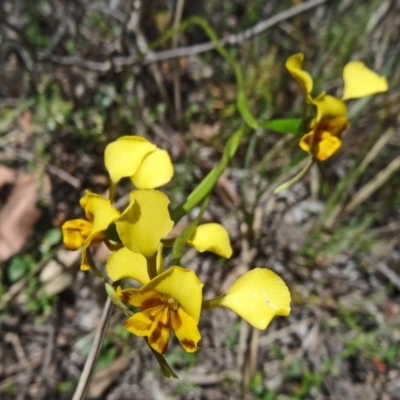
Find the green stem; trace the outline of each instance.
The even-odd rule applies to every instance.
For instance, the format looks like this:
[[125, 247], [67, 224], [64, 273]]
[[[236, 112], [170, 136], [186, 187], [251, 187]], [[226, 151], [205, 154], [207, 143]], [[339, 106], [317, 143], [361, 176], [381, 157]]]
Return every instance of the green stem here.
[[240, 143], [240, 141], [244, 134], [245, 130], [243, 124], [231, 137], [226, 145], [220, 162], [209, 173], [189, 195], [184, 203], [183, 203], [171, 212], [171, 218], [176, 223], [185, 215], [189, 212], [210, 193], [215, 184], [226, 168], [229, 162], [235, 154]]
[[119, 298], [117, 298], [115, 290], [113, 286], [107, 283], [105, 285], [106, 292], [108, 296], [114, 304], [116, 306], [125, 314], [128, 318], [132, 316], [134, 313], [130, 310], [126, 306]]
[[314, 162], [314, 158], [310, 158], [303, 169], [296, 175], [292, 178], [286, 182], [276, 188], [273, 192], [275, 194], [279, 193], [282, 191], [287, 189], [300, 180], [310, 169]]
[[150, 280], [155, 278], [157, 275], [157, 253], [154, 254], [154, 255], [150, 257], [146, 257], [147, 261], [147, 265], [148, 273]]
[[206, 310], [218, 307], [220, 306], [223, 299], [223, 298], [227, 295], [223, 294], [219, 296], [208, 300], [204, 300], [202, 303], [202, 310]]
[[105, 282], [106, 280], [98, 268], [94, 260], [91, 252], [89, 248], [87, 248], [86, 251], [86, 258], [91, 269], [95, 275], [103, 281]]
[[208, 205], [209, 201], [209, 195], [203, 201], [200, 211], [196, 217], [179, 235], [175, 240], [172, 250], [172, 260], [171, 265], [181, 265], [181, 259], [188, 239], [198, 225]]
[[178, 379], [178, 377], [176, 374], [169, 365], [162, 354], [160, 354], [151, 347], [148, 341], [147, 337], [145, 337], [146, 342], [151, 350], [159, 365], [164, 376], [165, 377]]

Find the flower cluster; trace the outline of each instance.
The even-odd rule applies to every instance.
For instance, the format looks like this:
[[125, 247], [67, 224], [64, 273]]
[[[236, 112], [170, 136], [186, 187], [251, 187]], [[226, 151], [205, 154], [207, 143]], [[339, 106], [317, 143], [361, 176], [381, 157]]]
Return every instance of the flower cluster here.
[[[265, 329], [275, 315], [287, 316], [290, 311], [290, 294], [283, 280], [272, 271], [260, 268], [253, 269], [237, 280], [228, 292], [213, 299], [203, 300], [203, 284], [192, 270], [177, 265], [165, 266], [163, 260], [163, 248], [172, 243], [174, 238], [165, 239], [172, 231], [174, 223], [171, 219], [168, 207], [170, 202], [167, 196], [156, 188], [170, 181], [173, 175], [173, 167], [168, 153], [143, 138], [135, 136], [124, 136], [107, 146], [105, 152], [105, 165], [110, 177], [110, 194], [108, 199], [87, 190], [80, 202], [87, 218], [67, 221], [63, 226], [64, 245], [71, 250], [82, 248], [81, 270], [92, 269], [100, 275], [90, 255], [90, 244], [104, 242], [112, 251], [106, 265], [107, 279], [115, 283], [115, 298], [134, 307], [124, 327], [135, 335], [144, 337], [153, 350], [159, 354], [166, 353], [171, 330], [188, 353], [198, 350], [201, 337], [198, 326], [202, 310], [219, 306], [229, 307], [256, 328]], [[186, 243], [201, 252], [209, 251], [225, 258], [231, 257], [232, 250], [228, 234], [222, 225], [215, 223], [205, 223], [197, 226], [185, 239]], [[131, 191], [127, 207], [119, 212], [113, 204], [117, 186], [122, 178], [130, 178], [136, 189]], [[126, 287], [125, 278], [137, 281], [136, 287]]]
[[313, 82], [312, 78], [308, 72], [304, 70], [302, 66], [304, 57], [302, 53], [297, 53], [288, 58], [286, 62], [286, 67], [289, 72], [298, 83], [302, 90], [306, 98], [306, 102], [316, 108], [316, 116], [309, 122], [305, 124], [306, 132], [300, 141], [300, 147], [319, 161], [323, 161], [332, 156], [341, 147], [341, 138], [342, 132], [350, 126], [347, 114], [347, 108], [344, 101], [363, 97], [378, 93], [387, 91], [388, 85], [385, 77], [381, 77], [366, 67], [362, 62], [356, 61], [349, 62], [343, 69], [344, 89], [341, 98], [334, 97], [323, 92], [315, 97], [312, 96], [313, 86]]

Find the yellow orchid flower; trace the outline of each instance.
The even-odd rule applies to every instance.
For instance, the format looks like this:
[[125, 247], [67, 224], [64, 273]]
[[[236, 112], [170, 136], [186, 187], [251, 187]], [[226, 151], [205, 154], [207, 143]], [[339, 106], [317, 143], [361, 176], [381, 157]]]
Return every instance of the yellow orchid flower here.
[[197, 226], [196, 228], [187, 241], [187, 245], [188, 244], [196, 248], [199, 252], [203, 252], [207, 251], [212, 252], [224, 258], [230, 258], [232, 254], [232, 249], [228, 233], [225, 228], [221, 225], [217, 223], [207, 223]]
[[315, 106], [317, 110], [317, 117], [310, 123], [309, 130], [300, 140], [300, 147], [307, 152], [311, 154], [319, 161], [323, 161], [332, 156], [341, 147], [341, 133], [350, 126], [347, 117], [347, 110], [343, 100], [353, 99], [387, 91], [388, 85], [385, 77], [382, 77], [366, 67], [362, 62], [356, 61], [349, 62], [344, 68], [343, 74], [344, 80], [344, 89], [342, 99], [327, 95], [323, 92], [317, 97], [312, 97], [313, 83], [311, 75], [301, 67], [305, 56], [301, 53], [297, 53], [288, 58], [285, 64], [288, 71], [298, 83], [305, 95], [307, 102]]
[[193, 271], [178, 266], [174, 266], [147, 283], [140, 289], [125, 289], [117, 288], [116, 294], [119, 299], [143, 310], [136, 313], [126, 321], [124, 327], [130, 332], [138, 336], [147, 337], [150, 346], [161, 355], [165, 353], [168, 345], [171, 328], [185, 350], [190, 353], [198, 350], [198, 343], [201, 337], [198, 327], [201, 309], [203, 285]]
[[123, 136], [106, 146], [105, 153], [105, 166], [109, 173], [111, 182], [110, 187], [110, 198], [113, 198], [117, 184], [123, 177], [128, 177], [138, 189], [152, 189], [163, 185], [169, 182], [173, 175], [173, 166], [167, 152], [159, 148], [144, 138], [137, 136]]
[[239, 278], [228, 291], [227, 293], [213, 299], [203, 302], [203, 309], [225, 306], [235, 312], [253, 326], [259, 329], [265, 329], [275, 316], [288, 316], [290, 313], [290, 304], [291, 298], [290, 293], [285, 283], [277, 274], [270, 270], [262, 268], [256, 268], [249, 271]]
[[82, 247], [81, 266], [81, 270], [88, 270], [90, 266], [87, 260], [86, 252], [91, 243], [100, 242], [106, 239], [105, 232], [111, 223], [118, 219], [120, 214], [112, 205], [109, 200], [90, 191], [86, 191], [84, 196], [80, 200], [80, 206], [85, 210], [86, 219], [76, 219], [67, 221], [62, 225], [63, 238], [63, 242], [66, 248], [70, 250], [76, 250]]
[[316, 106], [317, 112], [316, 118], [310, 123], [310, 130], [300, 140], [300, 147], [305, 151], [313, 155], [318, 161], [324, 161], [335, 153], [341, 147], [341, 133], [350, 126], [347, 116], [347, 108], [343, 101], [329, 95], [323, 95], [313, 100], [313, 104]]

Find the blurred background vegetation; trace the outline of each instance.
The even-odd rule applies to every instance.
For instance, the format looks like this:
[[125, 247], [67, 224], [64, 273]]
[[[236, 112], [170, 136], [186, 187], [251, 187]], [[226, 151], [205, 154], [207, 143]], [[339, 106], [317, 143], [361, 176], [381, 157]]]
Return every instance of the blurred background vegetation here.
[[[88, 274], [77, 270], [79, 255], [63, 251], [60, 226], [66, 219], [82, 216], [78, 201], [86, 187], [102, 194], [109, 185], [102, 158], [105, 145], [121, 135], [143, 135], [169, 151], [175, 165], [175, 178], [166, 190], [176, 206], [219, 160], [225, 143], [243, 122], [236, 108], [236, 80], [230, 65], [216, 51], [203, 29], [194, 26], [170, 39], [157, 43], [168, 29], [193, 15], [201, 17], [212, 27], [242, 71], [249, 105], [258, 121], [301, 116], [304, 97], [283, 66], [288, 57], [297, 52], [305, 53], [305, 66], [315, 79], [315, 94], [323, 90], [339, 96], [342, 86], [342, 68], [349, 60], [359, 60], [389, 79], [389, 92], [350, 103], [351, 127], [345, 134], [341, 151], [288, 190], [272, 196], [272, 189], [298, 172], [304, 159], [296, 135], [285, 135], [263, 128], [246, 134], [235, 158], [215, 188], [206, 219], [223, 223], [230, 232], [235, 250], [233, 259], [222, 263], [209, 254], [197, 258], [189, 251], [184, 260], [209, 285], [205, 297], [220, 294], [236, 277], [255, 265], [276, 270], [288, 284], [293, 298], [291, 317], [276, 319], [264, 333], [251, 329], [227, 310], [204, 313], [200, 326], [203, 337], [199, 354], [186, 354], [174, 341], [166, 358], [181, 377], [178, 381], [163, 379], [149, 351], [122, 328], [123, 315], [113, 314], [89, 396], [100, 399], [400, 399], [400, 219], [399, 44], [400, 6], [396, 0], [311, 0], [225, 0], [203, 1], [77, 0], [1, 1], [0, 6], [0, 283], [0, 398], [5, 399], [70, 399], [86, 357], [105, 299], [102, 287]], [[96, 253], [97, 262], [104, 262], [106, 256], [101, 248]], [[254, 27], [263, 27], [256, 35]]]

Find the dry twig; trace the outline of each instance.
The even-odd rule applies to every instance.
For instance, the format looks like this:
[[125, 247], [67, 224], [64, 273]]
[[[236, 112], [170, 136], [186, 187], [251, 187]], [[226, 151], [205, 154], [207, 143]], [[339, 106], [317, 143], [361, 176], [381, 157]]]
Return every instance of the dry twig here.
[[78, 385], [73, 396], [72, 400], [84, 400], [89, 386], [90, 381], [97, 359], [99, 355], [100, 351], [108, 326], [111, 314], [112, 308], [112, 302], [108, 296], [104, 307], [100, 323], [90, 352], [86, 360], [85, 365], [79, 380]]
[[[132, 54], [128, 56], [117, 56], [109, 60], [102, 62], [84, 59], [74, 56], [65, 57], [41, 52], [37, 54], [39, 60], [46, 60], [65, 65], [74, 65], [85, 69], [94, 70], [100, 72], [106, 72], [114, 67], [121, 67], [133, 65], [138, 63], [147, 64], [182, 57], [187, 57], [206, 52], [215, 49], [214, 42], [201, 43], [201, 44], [162, 51], [154, 52], [148, 52], [142, 59], [142, 54]], [[221, 45], [237, 45], [258, 35], [270, 28], [288, 19], [326, 3], [329, 0], [311, 0], [279, 13], [238, 34], [229, 35], [221, 40]]]

